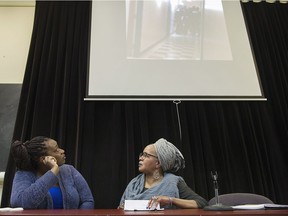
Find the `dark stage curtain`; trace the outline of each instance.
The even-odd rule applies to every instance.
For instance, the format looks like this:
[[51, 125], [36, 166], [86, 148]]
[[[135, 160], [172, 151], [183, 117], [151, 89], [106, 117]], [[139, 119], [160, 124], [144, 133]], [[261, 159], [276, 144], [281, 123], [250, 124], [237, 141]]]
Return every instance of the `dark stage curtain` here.
[[[210, 171], [218, 170], [220, 194], [235, 192], [249, 192], [265, 195], [277, 203], [288, 204], [287, 185], [288, 170], [287, 165], [288, 141], [288, 80], [286, 72], [288, 68], [287, 48], [288, 28], [288, 5], [278, 3], [270, 4], [265, 2], [257, 3], [250, 2], [241, 4], [246, 19], [263, 88], [267, 101], [248, 101], [244, 102], [230, 101], [200, 101], [182, 102], [177, 105], [171, 101], [84, 101], [87, 63], [90, 2], [45, 2], [39, 1], [36, 5], [36, 17], [27, 66], [19, 107], [14, 135], [15, 139], [28, 139], [39, 134], [54, 137], [66, 151], [67, 162], [78, 168], [88, 182], [94, 195], [96, 208], [116, 208], [127, 184], [138, 172], [138, 155], [146, 145], [164, 137], [180, 148], [186, 160], [186, 168], [178, 174], [183, 176], [189, 186], [206, 199], [211, 199], [214, 195]], [[2, 206], [9, 205], [11, 185], [15, 170], [13, 160], [9, 158], [5, 177]]]
[[[42, 135], [54, 138], [58, 141], [59, 146], [65, 149], [67, 157], [67, 162], [76, 166], [79, 160], [78, 156], [81, 132], [81, 119], [83, 104], [83, 98], [85, 94], [85, 88], [87, 65], [88, 44], [87, 43], [89, 37], [88, 33], [90, 16], [90, 2], [64, 1], [40, 1], [36, 3], [34, 24], [26, 68], [22, 88], [13, 137], [13, 139], [26, 140], [38, 135]], [[4, 185], [1, 206], [9, 206], [10, 193], [15, 167], [13, 159], [9, 157], [5, 174]]]

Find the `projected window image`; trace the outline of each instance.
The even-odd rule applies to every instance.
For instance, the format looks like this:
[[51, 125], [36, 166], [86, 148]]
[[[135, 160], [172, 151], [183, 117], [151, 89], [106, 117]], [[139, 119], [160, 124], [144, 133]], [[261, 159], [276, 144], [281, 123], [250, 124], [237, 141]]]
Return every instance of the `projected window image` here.
[[127, 59], [148, 59], [207, 60], [232, 60], [232, 56], [226, 27], [222, 4], [221, 0], [167, 0], [154, 0], [144, 1], [126, 0], [126, 33]]
[[183, 100], [231, 98], [239, 100], [245, 98], [262, 98], [262, 93], [249, 41], [240, 1], [222, 0], [107, 0], [92, 0], [89, 71], [87, 93], [87, 100], [127, 100], [172, 100], [179, 99]]

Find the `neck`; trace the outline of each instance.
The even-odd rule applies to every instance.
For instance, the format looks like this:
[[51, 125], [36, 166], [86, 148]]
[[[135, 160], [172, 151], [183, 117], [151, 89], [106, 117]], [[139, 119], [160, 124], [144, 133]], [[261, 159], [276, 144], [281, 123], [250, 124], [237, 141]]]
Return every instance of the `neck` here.
[[47, 171], [48, 170], [44, 170], [38, 169], [37, 171], [37, 175], [40, 176], [44, 175]]
[[163, 177], [163, 176], [164, 175], [160, 174], [159, 178], [156, 179], [153, 175], [153, 174], [148, 175], [147, 173], [145, 176], [145, 188], [150, 188], [154, 186], [158, 183], [162, 181]]
[[49, 169], [47, 167], [43, 166], [40, 164], [37, 171], [37, 175], [40, 176], [44, 175]]

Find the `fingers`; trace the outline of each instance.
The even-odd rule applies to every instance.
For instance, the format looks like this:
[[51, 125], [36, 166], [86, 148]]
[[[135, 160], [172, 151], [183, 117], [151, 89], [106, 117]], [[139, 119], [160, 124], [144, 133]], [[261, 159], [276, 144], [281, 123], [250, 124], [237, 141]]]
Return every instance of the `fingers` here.
[[48, 162], [57, 162], [56, 158], [52, 156], [45, 156], [45, 161]]
[[43, 156], [42, 158], [41, 156], [42, 162], [44, 165], [44, 169], [45, 167], [46, 171], [51, 170], [56, 176], [59, 172], [59, 170], [60, 170], [58, 165], [57, 162], [56, 158], [52, 156]]
[[57, 161], [55, 157], [51, 156], [45, 156], [44, 160], [43, 161], [44, 164], [49, 166], [50, 165], [54, 166], [55, 165], [57, 164]]
[[148, 204], [147, 209], [153, 209], [153, 210], [157, 208], [159, 206], [157, 205], [163, 206], [168, 205], [172, 206], [173, 202], [172, 198], [167, 196], [154, 196], [149, 200]]
[[147, 208], [150, 209], [156, 209], [158, 205], [160, 202], [159, 201], [159, 197], [158, 196], [154, 196], [149, 200]]

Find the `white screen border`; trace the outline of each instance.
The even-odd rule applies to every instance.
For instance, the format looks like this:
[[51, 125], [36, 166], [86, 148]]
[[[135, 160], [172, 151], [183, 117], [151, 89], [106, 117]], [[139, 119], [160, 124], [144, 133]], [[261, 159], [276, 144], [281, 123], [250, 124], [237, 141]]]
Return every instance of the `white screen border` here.
[[255, 66], [248, 36], [245, 25], [240, 2], [235, 0], [227, 1], [222, 1], [226, 20], [227, 29], [233, 55], [233, 61], [195, 61], [183, 60], [177, 61], [130, 59], [126, 58], [125, 0], [109, 1], [94, 0], [92, 3], [92, 10], [90, 52], [89, 69], [87, 93], [85, 100], [266, 100], [262, 91], [260, 79]]

